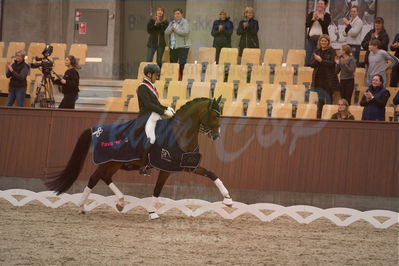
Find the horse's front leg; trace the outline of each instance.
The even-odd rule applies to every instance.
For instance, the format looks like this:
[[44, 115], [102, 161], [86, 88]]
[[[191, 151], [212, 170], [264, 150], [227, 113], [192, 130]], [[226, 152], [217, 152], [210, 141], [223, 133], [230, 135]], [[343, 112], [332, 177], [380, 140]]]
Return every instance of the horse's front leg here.
[[156, 212], [155, 205], [157, 203], [158, 199], [159, 196], [170, 174], [170, 173], [163, 171], [159, 171], [158, 177], [151, 201], [148, 209], [149, 215], [149, 217], [151, 220], [159, 218], [159, 216]]
[[230, 207], [233, 205], [233, 202], [231, 197], [230, 196], [228, 191], [221, 180], [212, 172], [208, 170], [203, 167], [200, 166], [196, 168], [194, 172], [196, 174], [210, 178], [215, 184], [224, 198], [222, 203], [227, 206]]

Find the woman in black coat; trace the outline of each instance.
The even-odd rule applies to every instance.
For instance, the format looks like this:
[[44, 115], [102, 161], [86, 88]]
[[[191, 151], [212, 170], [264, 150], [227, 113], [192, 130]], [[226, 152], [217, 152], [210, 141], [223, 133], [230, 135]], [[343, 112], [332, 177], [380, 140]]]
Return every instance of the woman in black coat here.
[[338, 88], [338, 78], [335, 69], [336, 64], [335, 62], [336, 54], [335, 50], [331, 46], [331, 41], [329, 36], [324, 34], [320, 36], [318, 41], [318, 45], [316, 50], [311, 58], [311, 67], [314, 68], [312, 79], [312, 89], [318, 93], [318, 118], [320, 118], [322, 110], [324, 104], [332, 104], [332, 99], [334, 90]]
[[211, 33], [214, 38], [213, 45], [216, 49], [216, 62], [218, 65], [221, 49], [224, 47], [231, 47], [231, 37], [233, 30], [233, 24], [225, 11], [223, 9], [219, 14], [219, 20], [215, 20], [213, 24], [212, 31]]
[[240, 21], [237, 30], [237, 34], [241, 36], [239, 46], [239, 55], [241, 58], [244, 48], [259, 48], [259, 41], [257, 33], [258, 33], [259, 29], [258, 21], [254, 19], [254, 12], [253, 8], [249, 7], [246, 7], [244, 14], [245, 19]]
[[71, 56], [66, 57], [65, 62], [66, 67], [68, 68], [65, 73], [63, 77], [58, 79], [54, 80], [54, 84], [62, 85], [62, 92], [64, 96], [58, 108], [71, 109], [75, 109], [75, 103], [78, 98], [79, 88], [79, 79], [80, 79], [78, 71], [76, 69], [78, 66], [77, 60], [74, 56], [70, 55]]
[[165, 18], [164, 13], [164, 9], [159, 7], [157, 9], [154, 17], [150, 19], [147, 25], [147, 31], [149, 34], [149, 38], [147, 44], [147, 57], [146, 62], [152, 62], [155, 52], [157, 52], [157, 63], [160, 68], [162, 65], [162, 59], [164, 52], [166, 44], [165, 39], [165, 33], [164, 35], [165, 30], [168, 26], [168, 22]]

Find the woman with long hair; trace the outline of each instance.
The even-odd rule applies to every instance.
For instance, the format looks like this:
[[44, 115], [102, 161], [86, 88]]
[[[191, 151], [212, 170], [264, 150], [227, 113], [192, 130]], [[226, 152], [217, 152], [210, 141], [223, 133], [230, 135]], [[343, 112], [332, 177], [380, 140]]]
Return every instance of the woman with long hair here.
[[342, 98], [339, 100], [338, 101], [338, 112], [333, 114], [331, 118], [331, 119], [344, 120], [354, 120], [354, 116], [349, 112], [349, 104], [347, 100]]
[[347, 45], [343, 45], [341, 48], [341, 53], [340, 57], [335, 60], [337, 65], [336, 68], [336, 72], [340, 74], [340, 82], [339, 86], [341, 98], [344, 98], [350, 105], [354, 87], [354, 74], [356, 70], [356, 60], [352, 54], [352, 50], [351, 46]]
[[147, 30], [149, 37], [147, 44], [147, 57], [146, 62], [152, 62], [155, 52], [157, 52], [157, 63], [160, 68], [162, 65], [162, 59], [164, 52], [166, 44], [165, 39], [165, 30], [168, 26], [168, 22], [165, 18], [164, 9], [165, 8], [159, 7], [156, 10], [155, 15], [149, 21], [147, 25]]
[[78, 66], [79, 68], [77, 60], [73, 55], [70, 55], [65, 58], [65, 66], [68, 68], [64, 74], [65, 75], [61, 78], [54, 80], [54, 84], [62, 85], [62, 92], [64, 96], [58, 108], [71, 109], [75, 109], [75, 103], [78, 98], [79, 88], [79, 80], [80, 78], [77, 70]]

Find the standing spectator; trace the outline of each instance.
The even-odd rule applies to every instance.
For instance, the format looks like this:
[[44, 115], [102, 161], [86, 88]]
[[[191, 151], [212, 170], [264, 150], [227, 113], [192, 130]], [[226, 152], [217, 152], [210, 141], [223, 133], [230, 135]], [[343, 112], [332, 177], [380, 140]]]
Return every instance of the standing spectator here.
[[331, 22], [331, 18], [330, 14], [325, 11], [328, 4], [328, 0], [318, 0], [316, 6], [316, 10], [311, 12], [307, 15], [306, 22], [307, 33], [306, 52], [306, 57], [305, 66], [311, 66], [311, 59], [313, 56], [313, 54], [317, 47], [319, 37], [323, 34], [328, 35], [328, 27]]
[[346, 120], [354, 120], [354, 116], [349, 112], [349, 104], [347, 100], [345, 99], [342, 99], [338, 100], [338, 112], [332, 115], [331, 119]]
[[213, 45], [216, 49], [216, 62], [218, 65], [221, 49], [224, 47], [231, 47], [231, 37], [233, 30], [233, 24], [225, 11], [223, 9], [219, 14], [219, 20], [215, 20], [213, 24], [212, 31], [211, 33], [214, 38]]
[[65, 66], [68, 68], [65, 73], [63, 77], [58, 79], [54, 80], [54, 84], [62, 85], [62, 92], [64, 96], [58, 108], [71, 109], [75, 109], [75, 103], [78, 98], [79, 88], [79, 79], [80, 79], [78, 71], [75, 69], [79, 67], [78, 66], [77, 59], [71, 55], [65, 58]]
[[321, 116], [322, 109], [325, 103], [329, 104], [333, 103], [332, 102], [333, 91], [338, 87], [338, 80], [335, 67], [336, 63], [335, 62], [336, 54], [335, 50], [331, 46], [331, 41], [329, 35], [321, 35], [318, 41], [317, 49], [315, 51], [311, 60], [311, 67], [314, 68], [312, 76], [312, 83], [311, 87], [318, 93], [318, 109], [317, 114], [319, 119]]
[[362, 48], [366, 51], [364, 64], [367, 65], [368, 63], [368, 57], [370, 52], [369, 49], [369, 42], [372, 40], [376, 39], [380, 41], [380, 44], [379, 49], [382, 49], [386, 51], [388, 50], [389, 41], [389, 37], [384, 27], [384, 21], [382, 17], [376, 17], [374, 21], [374, 28], [367, 33], [363, 39], [361, 44]]
[[155, 52], [157, 52], [157, 63], [160, 68], [162, 65], [162, 59], [166, 44], [165, 39], [165, 31], [168, 25], [168, 21], [165, 19], [164, 12], [163, 8], [159, 7], [156, 10], [155, 16], [148, 21], [147, 27], [147, 31], [149, 34], [149, 38], [147, 44], [147, 57], [146, 62], [152, 62]]
[[365, 92], [359, 104], [364, 107], [362, 115], [362, 120], [370, 120], [385, 121], [385, 107], [390, 95], [389, 91], [385, 89], [383, 85], [384, 81], [382, 76], [377, 74], [373, 76], [372, 80], [372, 84], [370, 86]]
[[341, 49], [341, 56], [335, 60], [336, 64], [336, 71], [337, 73], [341, 72], [340, 81], [339, 87], [340, 91], [341, 98], [345, 99], [350, 105], [354, 87], [354, 74], [356, 70], [356, 61], [352, 54], [352, 48], [348, 45], [343, 45]]
[[239, 55], [241, 58], [244, 48], [259, 48], [259, 41], [258, 36], [257, 34], [259, 30], [259, 26], [258, 21], [254, 19], [255, 14], [253, 8], [251, 7], [246, 7], [244, 13], [244, 19], [239, 22], [239, 25], [237, 29], [237, 34], [242, 37], [240, 37], [239, 50]]
[[170, 22], [168, 26], [165, 31], [165, 34], [169, 37], [170, 57], [170, 62], [175, 63], [179, 62], [180, 65], [179, 70], [179, 80], [181, 80], [185, 64], [186, 64], [190, 46], [191, 46], [191, 42], [189, 38], [190, 29], [189, 24], [187, 20], [183, 18], [183, 10], [177, 7], [174, 11], [174, 20]]
[[351, 21], [346, 18], [343, 18], [343, 21], [346, 26], [345, 30], [344, 30], [343, 34], [346, 38], [346, 41], [348, 45], [352, 48], [352, 53], [357, 62], [359, 62], [360, 51], [362, 39], [361, 40], [361, 35], [363, 27], [363, 23], [362, 21], [358, 16], [358, 6], [352, 6], [350, 10]]
[[[398, 86], [399, 78], [399, 64], [396, 64], [392, 69], [391, 79], [390, 83], [390, 87], [396, 87]], [[399, 33], [395, 36], [394, 40], [390, 46], [391, 51], [395, 51], [395, 55], [393, 55], [397, 58], [399, 58]]]
[[7, 67], [6, 76], [8, 78], [10, 78], [8, 96], [7, 106], [12, 106], [16, 99], [17, 107], [24, 107], [24, 100], [26, 95], [27, 83], [26, 79], [29, 73], [29, 65], [26, 64], [24, 60], [27, 53], [23, 50], [21, 50], [16, 52], [15, 57], [15, 61], [11, 66], [8, 62], [6, 66]]
[[393, 100], [393, 104], [395, 105], [399, 105], [399, 90]]
[[386, 69], [390, 67], [387, 63], [387, 61], [393, 61], [391, 67], [397, 65], [399, 60], [384, 50], [379, 49], [380, 45], [380, 40], [374, 39], [369, 42], [369, 55], [367, 59], [368, 63], [366, 66], [367, 70], [366, 69], [366, 74], [368, 85], [371, 85], [372, 78], [376, 75], [381, 75], [384, 81], [383, 86], [386, 87]]

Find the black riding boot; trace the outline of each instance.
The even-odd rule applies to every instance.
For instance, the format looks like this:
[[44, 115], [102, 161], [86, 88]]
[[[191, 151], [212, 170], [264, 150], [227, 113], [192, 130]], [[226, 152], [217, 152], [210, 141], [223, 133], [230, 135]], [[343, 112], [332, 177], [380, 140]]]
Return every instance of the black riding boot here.
[[149, 154], [151, 151], [153, 144], [152, 145], [149, 138], [147, 138], [146, 142], [144, 145], [144, 150], [142, 158], [143, 162], [143, 166], [141, 167], [139, 173], [145, 176], [150, 176], [151, 174], [151, 170], [149, 165], [148, 164], [149, 162], [148, 158]]

